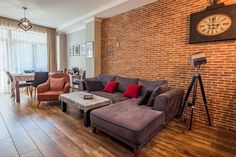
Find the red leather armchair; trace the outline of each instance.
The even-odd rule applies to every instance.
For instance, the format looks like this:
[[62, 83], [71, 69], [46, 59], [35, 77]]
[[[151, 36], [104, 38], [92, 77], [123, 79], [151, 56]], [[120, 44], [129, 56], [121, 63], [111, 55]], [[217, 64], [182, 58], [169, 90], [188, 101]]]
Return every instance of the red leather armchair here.
[[64, 78], [65, 82], [65, 84], [63, 90], [56, 91], [54, 90], [50, 90], [50, 78], [46, 82], [42, 84], [37, 87], [37, 98], [38, 102], [37, 106], [39, 106], [41, 101], [58, 101], [59, 99], [59, 95], [65, 93], [69, 93], [70, 87], [70, 79], [68, 74], [64, 73], [56, 73], [50, 76], [52, 78]]

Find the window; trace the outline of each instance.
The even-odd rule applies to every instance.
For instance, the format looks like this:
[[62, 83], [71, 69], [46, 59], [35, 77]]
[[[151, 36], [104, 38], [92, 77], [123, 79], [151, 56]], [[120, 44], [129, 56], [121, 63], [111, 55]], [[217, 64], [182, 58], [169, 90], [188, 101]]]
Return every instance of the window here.
[[[48, 68], [47, 45], [47, 34], [45, 33], [33, 32], [30, 31], [26, 32], [22, 30], [3, 26], [0, 26], [0, 72], [3, 71], [9, 71], [12, 73], [23, 73], [25, 69], [26, 70], [47, 71], [48, 71], [47, 66]], [[6, 83], [6, 78], [2, 72], [0, 75], [0, 86], [4, 87]], [[0, 92], [4, 90], [0, 89]]]

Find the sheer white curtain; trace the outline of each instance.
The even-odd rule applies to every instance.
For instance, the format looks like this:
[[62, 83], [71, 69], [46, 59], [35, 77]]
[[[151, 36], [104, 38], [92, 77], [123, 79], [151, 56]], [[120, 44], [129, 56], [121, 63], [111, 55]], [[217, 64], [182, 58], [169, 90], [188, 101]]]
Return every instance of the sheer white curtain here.
[[20, 29], [19, 29], [12, 27], [0, 26], [0, 93], [6, 92], [8, 88], [7, 81], [7, 79], [3, 71], [8, 71], [12, 73], [23, 73], [25, 69], [26, 70], [48, 71], [48, 56], [47, 37], [47, 33], [42, 33], [30, 31], [26, 32]]

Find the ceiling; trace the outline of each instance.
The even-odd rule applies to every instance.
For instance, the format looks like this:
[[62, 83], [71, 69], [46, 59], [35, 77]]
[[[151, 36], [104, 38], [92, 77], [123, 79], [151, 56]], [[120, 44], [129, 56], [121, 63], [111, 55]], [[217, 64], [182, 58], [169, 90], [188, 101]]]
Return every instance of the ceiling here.
[[56, 28], [58, 31], [63, 32], [70, 33], [83, 28], [85, 22], [94, 18], [94, 17], [103, 18], [107, 18], [136, 8], [156, 1], [158, 0], [0, 0], [0, 4], [1, 8], [0, 11], [0, 16], [18, 20], [24, 16], [22, 7], [24, 6], [28, 8], [26, 12], [26, 16], [32, 23], [49, 27]]

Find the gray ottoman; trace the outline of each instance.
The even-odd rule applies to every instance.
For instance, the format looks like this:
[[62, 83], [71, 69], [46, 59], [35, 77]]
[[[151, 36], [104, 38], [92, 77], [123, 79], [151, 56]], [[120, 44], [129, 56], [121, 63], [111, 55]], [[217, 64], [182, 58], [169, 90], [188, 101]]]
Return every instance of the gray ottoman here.
[[112, 104], [108, 106], [97, 109], [92, 111], [90, 115], [92, 125], [94, 128], [94, 132], [96, 132], [96, 128], [103, 131], [112, 136], [129, 145], [134, 148], [136, 154], [137, 154], [137, 150], [149, 141], [162, 127], [165, 121], [165, 115], [163, 112], [152, 110], [152, 108], [145, 106], [141, 106], [137, 105], [138, 99], [132, 99], [124, 101], [118, 103]]

